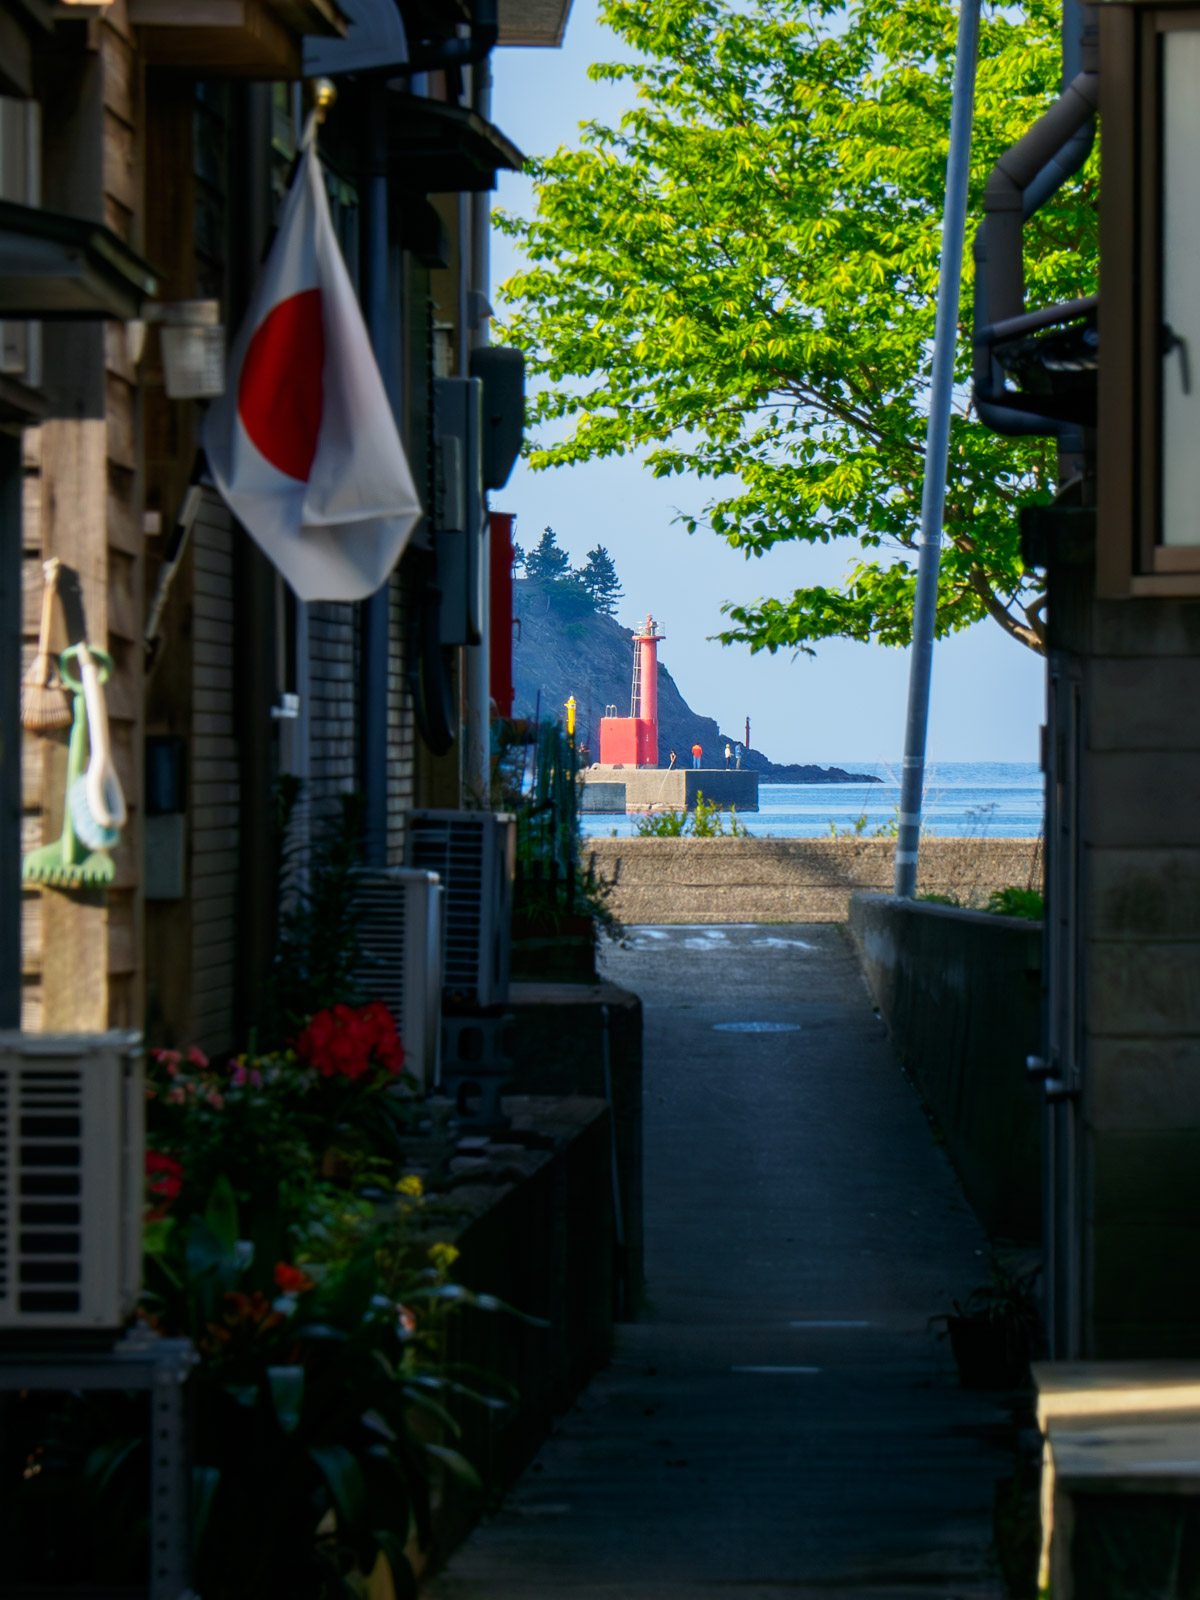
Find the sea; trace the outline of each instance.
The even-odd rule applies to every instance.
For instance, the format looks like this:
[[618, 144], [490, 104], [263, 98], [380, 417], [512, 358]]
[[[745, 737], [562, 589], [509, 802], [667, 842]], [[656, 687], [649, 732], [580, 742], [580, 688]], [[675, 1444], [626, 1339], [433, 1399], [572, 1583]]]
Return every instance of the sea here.
[[[945, 837], [1036, 837], [1043, 831], [1043, 776], [1035, 763], [938, 762], [927, 765], [923, 803], [923, 826], [928, 834]], [[828, 837], [835, 833], [870, 837], [893, 830], [899, 805], [900, 764], [840, 759], [818, 764], [879, 777], [880, 783], [794, 784], [759, 783], [760, 810], [742, 819], [752, 835], [782, 837]], [[620, 814], [589, 814], [582, 819], [585, 836], [633, 836], [637, 819]]]

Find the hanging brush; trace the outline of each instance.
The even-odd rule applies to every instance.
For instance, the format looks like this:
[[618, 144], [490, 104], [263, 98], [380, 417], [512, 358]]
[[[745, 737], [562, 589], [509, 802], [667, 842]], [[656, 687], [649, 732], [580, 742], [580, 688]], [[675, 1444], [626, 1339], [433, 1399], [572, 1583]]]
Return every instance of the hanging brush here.
[[45, 733], [69, 726], [72, 720], [72, 706], [57, 671], [57, 664], [52, 662], [49, 645], [54, 600], [58, 585], [60, 563], [56, 557], [43, 562], [44, 584], [39, 639], [37, 652], [22, 680], [20, 707], [20, 725], [33, 732]]

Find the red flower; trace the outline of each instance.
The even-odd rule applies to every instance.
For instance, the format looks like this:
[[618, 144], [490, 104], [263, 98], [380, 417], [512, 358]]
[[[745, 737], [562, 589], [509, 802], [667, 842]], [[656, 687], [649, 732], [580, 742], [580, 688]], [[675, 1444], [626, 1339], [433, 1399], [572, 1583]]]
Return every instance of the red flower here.
[[178, 1197], [182, 1189], [184, 1170], [180, 1163], [166, 1155], [149, 1149], [145, 1155], [145, 1168], [147, 1187], [150, 1196], [157, 1202], [147, 1212], [147, 1220], [158, 1221], [167, 1217], [171, 1205]]
[[148, 1150], [145, 1155], [145, 1168], [148, 1189], [154, 1194], [169, 1202], [175, 1200], [181, 1191], [185, 1171], [179, 1161], [159, 1152]]
[[280, 1261], [275, 1265], [274, 1278], [277, 1286], [285, 1294], [301, 1294], [315, 1287], [314, 1281], [300, 1268], [292, 1264]]
[[341, 1004], [315, 1014], [296, 1042], [297, 1053], [302, 1061], [311, 1066], [324, 1078], [340, 1076], [353, 1083], [369, 1072], [373, 1062], [394, 1075], [399, 1072], [404, 1060], [403, 1050], [391, 1014], [381, 1002], [374, 1002], [356, 1010]]

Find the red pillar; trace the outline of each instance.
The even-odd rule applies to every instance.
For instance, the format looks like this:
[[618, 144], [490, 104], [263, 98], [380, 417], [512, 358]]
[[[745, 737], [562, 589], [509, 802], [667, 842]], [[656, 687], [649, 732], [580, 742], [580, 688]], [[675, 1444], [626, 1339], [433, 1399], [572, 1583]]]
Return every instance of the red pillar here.
[[499, 717], [506, 719], [511, 717], [515, 697], [513, 663], [513, 555], [512, 532], [514, 515], [492, 512], [489, 519], [490, 531], [490, 648], [489, 657], [491, 698], [495, 703]]

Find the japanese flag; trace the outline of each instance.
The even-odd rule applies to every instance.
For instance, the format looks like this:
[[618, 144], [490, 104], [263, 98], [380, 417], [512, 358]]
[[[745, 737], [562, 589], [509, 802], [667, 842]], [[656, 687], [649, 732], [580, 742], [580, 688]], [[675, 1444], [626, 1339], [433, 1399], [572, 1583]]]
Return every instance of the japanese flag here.
[[420, 513], [420, 505], [370, 342], [331, 222], [322, 173], [310, 123], [297, 172], [285, 200], [278, 229], [251, 306], [231, 352], [226, 390], [207, 413], [204, 441], [210, 469], [225, 501], [303, 601], [359, 601], [384, 584], [400, 556]]

